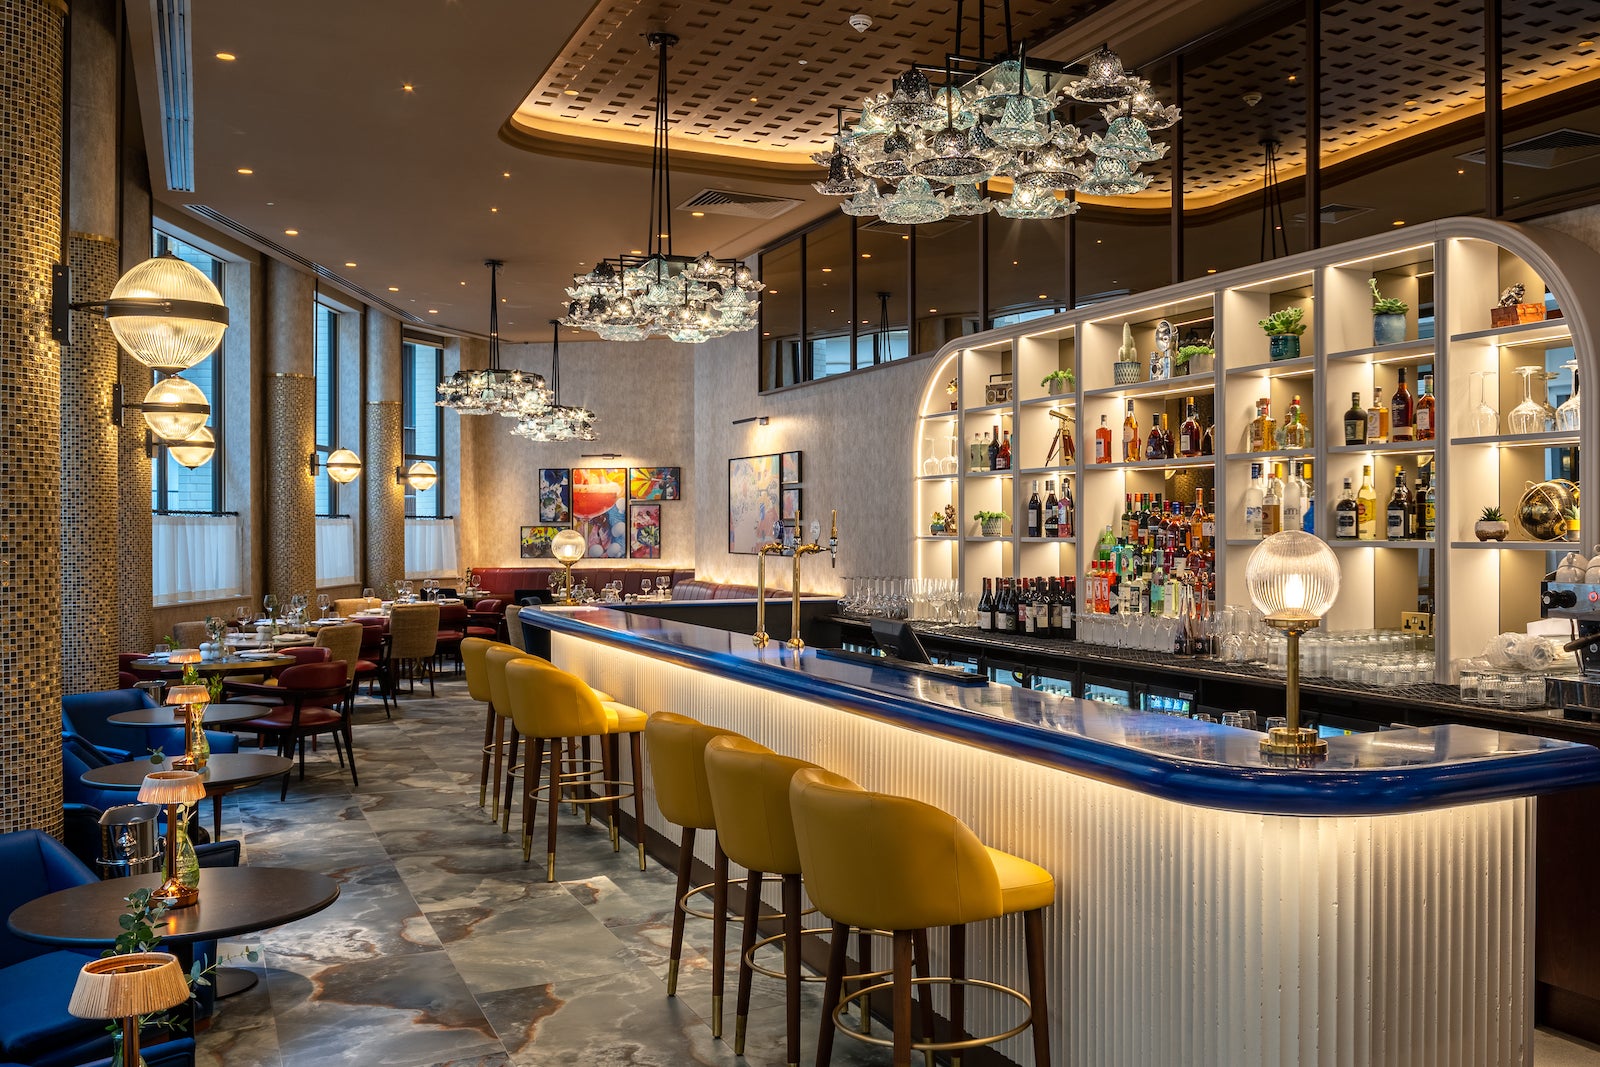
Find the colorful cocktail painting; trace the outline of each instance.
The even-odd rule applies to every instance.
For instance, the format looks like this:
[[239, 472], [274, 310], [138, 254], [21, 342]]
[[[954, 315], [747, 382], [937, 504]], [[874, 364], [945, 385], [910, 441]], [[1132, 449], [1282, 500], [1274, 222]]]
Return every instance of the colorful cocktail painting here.
[[730, 459], [729, 464], [729, 553], [755, 554], [760, 545], [776, 540], [779, 521], [779, 456], [774, 454]]
[[661, 508], [659, 504], [650, 503], [644, 504], [629, 504], [629, 557], [636, 559], [656, 559], [661, 557]]
[[520, 558], [552, 558], [551, 543], [556, 534], [567, 527], [554, 525], [538, 525], [520, 527]]
[[584, 535], [587, 545], [586, 556], [602, 558], [626, 558], [628, 537], [626, 509], [627, 468], [576, 468], [571, 471], [572, 479], [571, 506], [575, 529]]
[[572, 521], [571, 502], [571, 473], [569, 469], [538, 469], [539, 519], [540, 523], [568, 523]]
[[630, 469], [629, 488], [629, 498], [634, 501], [678, 500], [681, 495], [681, 467], [638, 467]]

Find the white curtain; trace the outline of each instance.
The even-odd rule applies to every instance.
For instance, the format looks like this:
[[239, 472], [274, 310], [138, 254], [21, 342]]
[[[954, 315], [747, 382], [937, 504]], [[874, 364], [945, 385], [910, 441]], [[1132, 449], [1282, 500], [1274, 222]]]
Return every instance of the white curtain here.
[[357, 584], [356, 548], [354, 518], [318, 516], [315, 521], [316, 580], [318, 587]]
[[153, 520], [153, 604], [158, 605], [218, 599], [242, 595], [239, 517], [234, 515], [156, 515]]
[[458, 573], [457, 533], [454, 519], [409, 518], [405, 519], [405, 572], [407, 578], [420, 578], [434, 576], [454, 576]]

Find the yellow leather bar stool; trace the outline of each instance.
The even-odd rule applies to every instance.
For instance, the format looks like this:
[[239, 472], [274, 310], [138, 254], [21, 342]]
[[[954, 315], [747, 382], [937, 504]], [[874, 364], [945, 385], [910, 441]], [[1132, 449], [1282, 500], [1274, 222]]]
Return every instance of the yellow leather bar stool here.
[[[465, 638], [461, 644], [461, 652], [470, 698], [486, 705], [485, 729], [483, 741], [479, 807], [483, 808], [490, 803], [489, 786], [491, 779], [491, 756], [495, 757], [493, 781], [498, 783], [501, 771], [498, 757], [502, 756], [504, 744], [505, 716], [497, 712], [492, 695], [487, 658], [488, 650], [498, 644], [481, 638]], [[495, 790], [491, 815], [494, 820], [499, 818], [499, 790]]]
[[[894, 1065], [909, 1067], [913, 1048], [924, 1052], [931, 1064], [935, 1052], [955, 1052], [1008, 1039], [1031, 1027], [1035, 1065], [1050, 1064], [1042, 913], [1054, 900], [1055, 886], [1052, 874], [1024, 859], [986, 847], [959, 819], [920, 801], [866, 791], [848, 780], [816, 767], [796, 771], [790, 785], [791, 808], [805, 888], [816, 906], [834, 922], [816, 1063], [829, 1064], [835, 1029], [869, 1043], [892, 1046]], [[965, 925], [1021, 912], [1023, 917], [1029, 993], [965, 976]], [[893, 930], [893, 980], [864, 988], [841, 1000], [846, 944], [844, 935], [849, 925]], [[1028, 1009], [1027, 1019], [1003, 1032], [970, 1038], [965, 1031], [964, 988], [981, 987], [1017, 999]], [[953, 1039], [915, 1041], [911, 1032], [912, 985], [950, 984]], [[846, 1003], [890, 989], [893, 1008], [893, 1041], [852, 1031], [840, 1019]], [[951, 931], [951, 977], [911, 978], [913, 933], [946, 926]]]
[[[582, 805], [608, 803], [610, 810], [610, 836], [614, 851], [620, 851], [617, 832], [618, 803], [631, 797], [640, 838], [639, 857], [642, 870], [645, 862], [643, 797], [638, 787], [642, 764], [639, 737], [645, 727], [646, 715], [636, 709], [614, 702], [601, 703], [591, 688], [579, 678], [536, 657], [526, 656], [507, 661], [504, 671], [510, 710], [517, 729], [531, 743], [524, 776], [522, 828], [524, 860], [531, 859], [533, 817], [540, 794], [547, 798], [547, 881], [554, 882], [560, 803], [565, 800]], [[601, 778], [595, 779], [589, 766], [574, 774], [563, 774], [558, 753], [561, 741], [589, 737], [601, 738]], [[634, 782], [619, 778], [619, 739], [624, 734], [630, 738]], [[545, 760], [545, 744], [549, 744], [550, 757]], [[581, 797], [570, 791], [585, 788]]]
[[[712, 977], [712, 1034], [716, 1039], [722, 1037], [727, 901], [728, 859], [721, 846], [705, 768], [705, 748], [714, 737], [741, 735], [668, 712], [651, 713], [644, 735], [651, 762], [651, 777], [655, 799], [663, 817], [682, 828], [679, 854], [666, 995], [676, 996], [686, 915], [710, 919], [713, 924]], [[690, 887], [697, 831], [710, 829], [714, 835], [713, 883]], [[689, 908], [688, 898], [709, 888], [712, 893], [712, 909], [708, 912]]]

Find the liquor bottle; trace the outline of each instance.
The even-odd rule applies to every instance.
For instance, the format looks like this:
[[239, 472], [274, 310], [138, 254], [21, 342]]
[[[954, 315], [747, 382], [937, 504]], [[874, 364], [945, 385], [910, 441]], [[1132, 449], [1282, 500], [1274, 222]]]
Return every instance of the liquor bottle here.
[[1283, 448], [1288, 449], [1304, 449], [1310, 447], [1310, 437], [1308, 429], [1302, 420], [1303, 416], [1300, 403], [1300, 397], [1296, 395], [1289, 409], [1282, 434]]
[[1271, 476], [1267, 480], [1264, 492], [1261, 514], [1260, 533], [1263, 538], [1281, 532], [1284, 527], [1283, 522], [1284, 487], [1281, 464], [1273, 464]]
[[1026, 536], [1036, 538], [1041, 536], [1041, 502], [1038, 490], [1038, 481], [1034, 480], [1032, 486], [1032, 494], [1027, 504], [1026, 521]]
[[1190, 553], [1202, 552], [1206, 549], [1208, 538], [1206, 527], [1209, 517], [1205, 512], [1203, 500], [1204, 488], [1197, 488], [1194, 509], [1190, 517], [1188, 539], [1188, 546]]
[[1206, 425], [1201, 442], [1201, 455], [1206, 456], [1210, 456], [1214, 455], [1214, 423]]
[[1056, 496], [1053, 480], [1046, 480], [1047, 495], [1042, 507], [1042, 530], [1040, 535], [1047, 538], [1054, 538], [1059, 536], [1059, 503]]
[[1396, 465], [1395, 484], [1387, 509], [1386, 518], [1386, 536], [1390, 541], [1411, 540], [1413, 520], [1410, 491], [1407, 485], [1403, 468]]
[[1262, 482], [1262, 463], [1251, 463], [1250, 484], [1245, 491], [1243, 500], [1244, 514], [1243, 536], [1247, 538], [1261, 539], [1263, 527], [1262, 513], [1264, 501], [1264, 490]]
[[1436, 435], [1436, 399], [1433, 394], [1433, 377], [1431, 373], [1422, 376], [1421, 392], [1415, 402], [1415, 440], [1434, 440]]
[[1299, 473], [1299, 463], [1293, 463], [1284, 482], [1281, 518], [1281, 529], [1288, 531], [1302, 531], [1306, 504], [1306, 486]]
[[1063, 578], [1064, 586], [1061, 607], [1061, 622], [1055, 629], [1058, 637], [1067, 640], [1076, 640], [1076, 615], [1077, 611], [1076, 578]]
[[1342, 494], [1335, 507], [1335, 528], [1334, 535], [1336, 539], [1354, 540], [1359, 538], [1360, 519], [1359, 506], [1355, 496], [1350, 478], [1344, 478]]
[[997, 470], [1011, 470], [1012, 451], [1009, 431], [1005, 431], [997, 457]]
[[1375, 387], [1372, 405], [1367, 410], [1367, 430], [1366, 443], [1373, 444], [1389, 442], [1391, 413], [1387, 405], [1382, 401], [1380, 389]]
[[1302, 526], [1303, 532], [1315, 534], [1315, 500], [1316, 496], [1315, 483], [1311, 461], [1302, 461], [1300, 465], [1301, 469], [1300, 477], [1304, 486], [1305, 502]]
[[1272, 451], [1277, 447], [1276, 434], [1276, 421], [1270, 416], [1270, 397], [1257, 400], [1257, 416], [1251, 421], [1248, 433], [1248, 451], [1255, 452]]
[[1389, 401], [1390, 421], [1390, 441], [1413, 441], [1415, 432], [1414, 417], [1414, 399], [1406, 385], [1406, 370], [1402, 367], [1397, 369], [1397, 386]]
[[1075, 502], [1071, 492], [1070, 483], [1063, 478], [1062, 487], [1062, 493], [1058, 505], [1059, 512], [1058, 519], [1058, 536], [1064, 538], [1070, 538], [1075, 536]]
[[1411, 498], [1412, 524], [1412, 538], [1419, 540], [1429, 540], [1432, 535], [1432, 528], [1427, 512], [1425, 482], [1421, 479], [1417, 479]]
[[992, 471], [998, 469], [998, 459], [1000, 447], [1000, 440], [999, 425], [994, 424], [987, 451], [988, 469]]
[[1118, 537], [1124, 539], [1131, 538], [1135, 520], [1135, 511], [1133, 503], [1133, 494], [1125, 494], [1125, 509], [1121, 516], [1117, 529]]
[[1359, 538], [1363, 540], [1376, 540], [1378, 535], [1378, 522], [1376, 512], [1376, 496], [1371, 477], [1373, 468], [1369, 465], [1364, 465], [1361, 485], [1357, 493], [1357, 502], [1359, 510]]
[[975, 431], [972, 443], [969, 447], [968, 466], [971, 471], [982, 471], [988, 469], [989, 459], [988, 448], [981, 431]]
[[1123, 426], [1123, 447], [1122, 462], [1138, 462], [1141, 457], [1142, 445], [1133, 400], [1128, 400], [1126, 407], [1126, 413]]
[[1345, 445], [1355, 445], [1367, 443], [1368, 423], [1367, 413], [1361, 405], [1359, 392], [1352, 392], [1352, 406], [1344, 415]]
[[995, 629], [994, 620], [995, 602], [991, 586], [991, 580], [986, 577], [983, 581], [983, 590], [978, 605], [978, 629], [982, 632], [991, 632]]
[[1186, 402], [1186, 415], [1179, 432], [1178, 455], [1185, 457], [1199, 456], [1204, 432], [1200, 423], [1193, 397], [1187, 397]]
[[1428, 537], [1433, 537], [1437, 530], [1436, 511], [1436, 489], [1432, 481], [1431, 468], [1424, 468], [1429, 472], [1424, 484], [1423, 505], [1423, 513]]
[[1112, 436], [1107, 423], [1107, 416], [1103, 414], [1100, 417], [1100, 424], [1095, 433], [1095, 443], [1094, 462], [1098, 464], [1110, 463], [1112, 459]]
[[1145, 452], [1145, 459], [1172, 459], [1172, 439], [1167, 426], [1167, 415], [1164, 411], [1160, 413], [1158, 422], [1154, 423], [1148, 437]]

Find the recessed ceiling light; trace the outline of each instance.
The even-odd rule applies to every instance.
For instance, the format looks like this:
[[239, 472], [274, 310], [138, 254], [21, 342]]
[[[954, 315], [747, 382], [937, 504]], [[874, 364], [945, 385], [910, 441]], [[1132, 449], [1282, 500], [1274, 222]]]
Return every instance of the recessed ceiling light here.
[[244, 167], [239, 167], [236, 172], [241, 175], [252, 175], [254, 172], [252, 168]]
[[809, 61], [805, 57], [797, 60], [798, 64], [803, 66], [808, 65]]
[[579, 95], [579, 91], [572, 89], [567, 89], [563, 91], [564, 95], [568, 96], [575, 97]]
[[1217, 273], [1217, 268], [1208, 268], [1206, 271], [1207, 274], [1213, 274]]
[[937, 313], [939, 309], [935, 308], [929, 308], [929, 313]]
[[907, 233], [900, 236], [902, 240], [909, 241], [910, 237]]
[[490, 209], [491, 213], [498, 213], [498, 207], [493, 207], [493, 205]]
[[507, 179], [511, 177], [511, 172], [507, 171], [502, 172], [502, 177]]
[[231, 62], [237, 59], [237, 57], [234, 53], [223, 51], [215, 53], [215, 58], [225, 62]]
[[1292, 83], [1296, 82], [1297, 78], [1296, 74], [1290, 74], [1287, 79], [1288, 83]]
[[431, 308], [427, 310], [427, 314], [438, 314], [438, 309]]
[[706, 214], [702, 211], [695, 211], [691, 213], [692, 217], [699, 218], [703, 218]]
[[1458, 168], [1457, 173], [1458, 175], [1462, 175], [1465, 173], [1464, 168]]
[[347, 268], [356, 268], [358, 264], [353, 261], [346, 261], [343, 265]]
[[1047, 294], [1043, 293], [1037, 295], [1039, 299], [1047, 299]]
[[768, 295], [778, 295], [778, 290], [774, 289], [768, 289]]
[[824, 273], [828, 273], [832, 272], [832, 267], [824, 267], [820, 269]]
[[296, 229], [290, 228], [283, 231], [285, 235], [290, 236], [297, 236], [300, 232]]
[[399, 292], [399, 288], [396, 286], [389, 286], [387, 291], [394, 292]]
[[409, 93], [414, 92], [414, 85], [411, 83], [403, 83], [402, 88], [404, 92]]
[[754, 96], [750, 98], [750, 103], [754, 103], [758, 102], [759, 98]]
[[1013, 260], [1013, 265], [1019, 265], [1019, 261], [1017, 260]]
[[868, 259], [872, 258], [872, 253], [860, 253], [860, 258], [864, 259]]
[[1392, 225], [1395, 226], [1400, 226], [1404, 225], [1404, 220], [1393, 220]]
[[1104, 240], [1100, 239], [1096, 239], [1096, 244], [1102, 244]]
[[762, 335], [764, 337], [770, 337], [771, 335], [769, 331], [764, 331]]
[[467, 282], [463, 280], [458, 283], [462, 286], [466, 286]]
[[664, 233], [658, 233], [657, 236], [660, 239], [668, 239], [670, 236], [670, 234], [662, 232]]
[[633, 249], [629, 251], [631, 255], [642, 255], [644, 254], [643, 250]]

